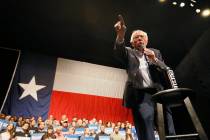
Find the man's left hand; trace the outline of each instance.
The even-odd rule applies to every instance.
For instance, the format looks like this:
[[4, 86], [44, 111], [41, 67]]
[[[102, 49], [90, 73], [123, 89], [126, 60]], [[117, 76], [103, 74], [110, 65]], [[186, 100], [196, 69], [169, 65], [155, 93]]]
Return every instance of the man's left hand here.
[[158, 61], [157, 60], [157, 59], [155, 55], [154, 51], [151, 50], [147, 48], [144, 48], [144, 53], [148, 58], [154, 62]]

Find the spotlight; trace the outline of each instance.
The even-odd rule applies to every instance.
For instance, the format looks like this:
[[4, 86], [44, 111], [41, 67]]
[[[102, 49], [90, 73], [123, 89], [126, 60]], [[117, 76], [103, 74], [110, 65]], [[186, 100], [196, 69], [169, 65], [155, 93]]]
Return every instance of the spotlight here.
[[194, 7], [194, 4], [190, 3], [190, 6], [193, 7]]
[[166, 1], [167, 0], [159, 0], [160, 3], [162, 3]]
[[180, 7], [184, 7], [185, 5], [184, 1], [183, 3], [182, 1], [180, 4]]
[[196, 13], [200, 13], [202, 11], [200, 9], [196, 9]]
[[190, 1], [196, 3], [196, 1], [194, 0], [192, 0]]
[[171, 4], [176, 5], [177, 5], [177, 2], [174, 2]]
[[210, 9], [207, 9], [203, 10], [201, 14], [203, 16], [201, 17], [206, 17], [210, 16]]

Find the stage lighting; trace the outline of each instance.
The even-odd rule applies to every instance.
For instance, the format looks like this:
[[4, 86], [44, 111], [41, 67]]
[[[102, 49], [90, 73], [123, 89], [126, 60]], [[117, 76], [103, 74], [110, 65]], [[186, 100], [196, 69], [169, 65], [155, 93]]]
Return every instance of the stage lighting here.
[[180, 7], [184, 7], [185, 5], [184, 1], [183, 3], [182, 1], [180, 4]]
[[192, 0], [190, 1], [196, 3], [196, 1], [194, 0]]
[[166, 1], [167, 0], [159, 0], [160, 3], [162, 3]]
[[177, 5], [177, 2], [174, 1], [172, 4], [175, 5]]
[[[193, 12], [197, 13], [197, 15], [199, 15], [203, 17], [210, 17], [210, 8], [208, 9], [203, 10], [202, 4], [201, 1], [197, 0], [171, 0], [173, 1], [169, 2], [169, 4], [175, 7], [178, 7], [189, 10]], [[168, 4], [167, 0], [158, 0], [160, 3], [167, 2]]]
[[209, 17], [210, 15], [210, 9], [204, 9], [201, 14], [203, 18], [204, 17]]
[[200, 9], [196, 9], [196, 13], [200, 13], [202, 11]]
[[194, 7], [194, 4], [192, 3], [189, 4], [191, 5], [189, 6]]

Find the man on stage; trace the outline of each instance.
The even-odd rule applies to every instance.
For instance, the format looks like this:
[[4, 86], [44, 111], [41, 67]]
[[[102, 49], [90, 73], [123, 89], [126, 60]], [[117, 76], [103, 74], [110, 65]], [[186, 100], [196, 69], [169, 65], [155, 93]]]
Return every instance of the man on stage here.
[[[114, 25], [117, 35], [115, 44], [114, 49], [115, 54], [120, 61], [126, 66], [128, 77], [128, 81], [127, 81], [123, 97], [123, 102], [124, 106], [132, 109], [133, 117], [136, 130], [139, 140], [155, 140], [154, 131], [154, 113], [155, 107], [153, 102], [151, 99], [152, 94], [156, 93], [156, 92], [164, 89], [167, 82], [168, 81], [164, 78], [163, 71], [161, 68], [162, 64], [164, 64], [160, 51], [156, 49], [146, 47], [148, 43], [148, 38], [147, 33], [141, 30], [137, 30], [133, 31], [130, 39], [131, 47], [126, 47], [124, 42], [124, 38], [126, 30], [126, 26], [124, 21], [121, 15], [119, 15], [119, 21]], [[171, 113], [169, 108], [166, 108], [166, 112], [169, 132], [172, 136], [175, 132], [172, 118]]]

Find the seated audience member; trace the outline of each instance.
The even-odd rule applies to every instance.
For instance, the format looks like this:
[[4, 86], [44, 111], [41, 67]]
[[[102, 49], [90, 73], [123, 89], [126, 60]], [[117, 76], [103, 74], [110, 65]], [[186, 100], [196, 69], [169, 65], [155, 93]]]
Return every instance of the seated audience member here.
[[107, 128], [111, 128], [112, 127], [111, 122], [107, 122], [106, 125]]
[[43, 122], [43, 120], [41, 116], [40, 115], [37, 119], [37, 123], [40, 124], [38, 123]]
[[111, 122], [111, 127], [114, 129], [116, 125], [114, 122]]
[[62, 128], [62, 132], [67, 132], [69, 127], [68, 121], [66, 120], [67, 121], [62, 121], [61, 124]]
[[78, 119], [77, 122], [76, 128], [83, 128], [82, 123], [82, 119]]
[[76, 128], [77, 127], [77, 123], [74, 121], [72, 122], [71, 122], [70, 126]]
[[83, 121], [82, 123], [82, 127], [85, 128], [87, 127], [87, 125], [86, 121]]
[[52, 126], [48, 126], [47, 132], [42, 136], [41, 140], [47, 140], [52, 139], [56, 139], [56, 137], [54, 133], [53, 128]]
[[37, 126], [35, 125], [37, 125], [35, 120], [33, 118], [30, 123], [30, 130], [35, 130], [33, 131], [37, 130]]
[[119, 127], [117, 126], [114, 127], [114, 132], [110, 135], [110, 139], [113, 140], [124, 140], [123, 136], [119, 133]]
[[96, 131], [97, 130], [93, 129], [88, 130], [90, 131], [90, 135], [91, 137], [95, 137], [96, 135]]
[[0, 115], [0, 119], [5, 119], [6, 115], [1, 113]]
[[59, 126], [55, 129], [55, 132], [56, 140], [65, 140], [65, 138], [62, 132], [62, 128], [63, 127]]
[[54, 118], [53, 125], [54, 129], [55, 128], [59, 126], [60, 126], [60, 121], [55, 119]]
[[119, 129], [121, 125], [121, 122], [119, 120], [116, 124], [116, 125]]
[[103, 123], [103, 121], [101, 120], [98, 121], [98, 126], [101, 126]]
[[72, 122], [77, 122], [77, 117], [75, 115], [72, 119]]
[[47, 119], [45, 121], [46, 126], [49, 127], [47, 126], [52, 126], [53, 124], [53, 120]]
[[12, 116], [8, 115], [5, 117], [5, 120], [9, 122], [11, 117]]
[[75, 127], [70, 127], [68, 133], [66, 134], [73, 135], [75, 134]]
[[24, 121], [23, 117], [18, 117], [17, 124], [18, 127], [22, 127], [22, 126], [24, 122]]
[[0, 134], [0, 140], [10, 140], [15, 138], [15, 128], [13, 124], [14, 123], [9, 123], [7, 126], [5, 131]]
[[127, 128], [126, 131], [125, 140], [133, 140], [133, 138], [132, 133], [130, 128]]
[[16, 122], [17, 121], [17, 117], [13, 116], [12, 116], [9, 121], [11, 123]]
[[35, 133], [45, 133], [46, 132], [45, 127], [45, 123], [43, 122], [39, 122], [38, 125], [37, 130], [36, 128]]
[[66, 115], [65, 114], [61, 116], [61, 123], [62, 123], [66, 121], [68, 122], [68, 119]]
[[29, 132], [29, 128], [30, 124], [26, 122], [24, 122], [24, 123], [21, 128], [22, 128], [22, 131], [18, 132], [15, 133], [15, 136], [31, 137], [29, 136], [31, 136]]
[[109, 136], [109, 135], [105, 133], [105, 127], [106, 126], [102, 125], [100, 127], [100, 132], [97, 134], [96, 135], [94, 140], [99, 140], [99, 136]]
[[90, 133], [89, 128], [85, 128], [84, 133], [80, 138], [80, 140], [85, 140], [86, 137], [90, 137]]
[[48, 120], [54, 121], [54, 119], [55, 119], [53, 115], [49, 115]]
[[97, 120], [98, 119], [94, 118], [91, 120], [93, 124], [97, 124]]
[[120, 126], [120, 131], [122, 131], [126, 130], [125, 123], [122, 122]]

